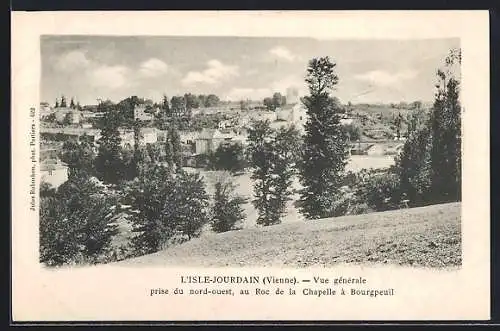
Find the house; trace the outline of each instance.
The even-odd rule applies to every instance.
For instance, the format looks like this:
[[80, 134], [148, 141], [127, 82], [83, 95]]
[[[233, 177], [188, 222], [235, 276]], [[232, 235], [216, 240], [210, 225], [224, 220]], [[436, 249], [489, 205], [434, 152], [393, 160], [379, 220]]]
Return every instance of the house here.
[[143, 128], [141, 129], [140, 142], [142, 144], [152, 144], [157, 142], [158, 141], [158, 137], [157, 130], [154, 128]]
[[95, 118], [97, 117], [97, 113], [95, 112], [84, 110], [85, 111], [81, 111], [81, 116], [82, 114], [83, 119], [88, 119]]
[[307, 121], [307, 111], [301, 104], [296, 104], [292, 106], [287, 106], [280, 108], [276, 109], [276, 120], [271, 123], [271, 127], [275, 129], [286, 126], [294, 125], [301, 133], [304, 132], [305, 125]]
[[230, 141], [232, 138], [231, 134], [225, 134], [221, 133], [218, 129], [203, 129], [200, 133], [196, 139], [195, 144], [195, 152], [197, 155], [202, 154], [207, 154], [214, 151], [225, 141]]
[[46, 159], [40, 163], [40, 173], [41, 181], [50, 184], [55, 189], [68, 180], [68, 167], [57, 159]]
[[194, 131], [179, 131], [180, 141], [181, 139], [181, 144], [190, 145], [194, 144], [198, 136], [198, 132]]

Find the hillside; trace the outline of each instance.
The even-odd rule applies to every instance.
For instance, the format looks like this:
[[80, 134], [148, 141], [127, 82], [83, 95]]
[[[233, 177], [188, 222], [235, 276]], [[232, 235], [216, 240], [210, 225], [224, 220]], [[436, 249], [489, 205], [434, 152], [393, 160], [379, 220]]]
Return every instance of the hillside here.
[[273, 266], [290, 267], [329, 266], [339, 263], [380, 263], [432, 267], [461, 266], [461, 238], [460, 203], [452, 203], [432, 206], [311, 221], [282, 224], [264, 228], [248, 229], [204, 236], [157, 253], [119, 262], [122, 266], [166, 266], [170, 265], [183, 266]]

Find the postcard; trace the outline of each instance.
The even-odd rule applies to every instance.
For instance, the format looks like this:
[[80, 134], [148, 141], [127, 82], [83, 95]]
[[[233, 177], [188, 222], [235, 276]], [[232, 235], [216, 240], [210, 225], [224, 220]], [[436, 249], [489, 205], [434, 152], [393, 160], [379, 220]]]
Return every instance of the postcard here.
[[486, 320], [490, 319], [489, 148], [489, 39], [487, 11], [275, 11], [109, 12], [12, 12], [12, 318], [14, 322], [177, 321], [325, 321]]

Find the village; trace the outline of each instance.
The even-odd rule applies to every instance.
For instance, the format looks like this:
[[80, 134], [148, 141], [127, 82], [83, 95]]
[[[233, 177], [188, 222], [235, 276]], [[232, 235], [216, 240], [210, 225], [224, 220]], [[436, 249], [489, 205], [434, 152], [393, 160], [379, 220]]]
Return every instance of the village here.
[[[182, 112], [175, 112], [171, 115], [192, 123], [195, 118], [203, 124], [208, 123], [206, 127], [188, 128], [178, 130], [182, 147], [183, 166], [187, 168], [203, 168], [204, 156], [216, 151], [219, 146], [226, 144], [239, 144], [244, 147], [248, 145], [247, 130], [253, 121], [269, 121], [272, 129], [294, 125], [302, 134], [307, 120], [306, 109], [300, 100], [297, 89], [288, 87], [286, 96], [281, 97], [285, 102], [273, 110], [268, 109], [263, 101], [219, 102], [218, 106], [200, 107], [189, 109], [184, 105]], [[98, 111], [98, 105], [88, 105], [82, 107], [78, 104], [65, 106], [66, 100], [61, 100], [64, 106], [58, 104], [54, 106], [45, 101], [40, 104], [40, 143], [41, 180], [56, 188], [68, 179], [68, 167], [58, 157], [64, 142], [68, 140], [77, 141], [83, 137], [93, 144], [96, 153], [102, 132], [97, 124], [106, 113]], [[352, 171], [371, 168], [382, 168], [392, 165], [394, 157], [400, 152], [405, 138], [403, 133], [398, 137], [391, 126], [396, 113], [401, 109], [392, 109], [393, 115], [383, 128], [378, 127], [356, 132], [351, 139], [351, 158], [350, 167]], [[139, 141], [142, 146], [165, 143], [167, 130], [159, 128], [154, 122], [163, 115], [160, 105], [147, 106], [153, 103], [148, 99], [145, 104], [134, 105], [133, 119], [141, 124]], [[373, 116], [355, 112], [351, 106], [351, 112], [343, 114], [341, 125], [358, 128], [369, 118], [384, 125], [381, 115]], [[132, 149], [135, 143], [134, 130], [130, 128], [120, 128], [121, 148]]]

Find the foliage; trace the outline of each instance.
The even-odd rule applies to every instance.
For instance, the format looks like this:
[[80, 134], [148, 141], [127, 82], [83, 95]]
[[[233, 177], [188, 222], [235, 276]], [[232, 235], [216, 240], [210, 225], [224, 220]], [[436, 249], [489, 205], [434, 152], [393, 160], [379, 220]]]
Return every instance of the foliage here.
[[40, 194], [40, 198], [50, 197], [54, 197], [56, 194], [56, 189], [52, 187], [53, 186], [49, 183], [44, 181], [41, 181], [39, 190]]
[[395, 169], [399, 176], [400, 183], [402, 192], [406, 194], [408, 200], [411, 206], [419, 206], [424, 205], [432, 200], [431, 189], [431, 158], [432, 138], [431, 133], [428, 127], [424, 127], [419, 130], [412, 132], [406, 141], [400, 154], [396, 159]]
[[382, 211], [400, 208], [402, 196], [399, 183], [399, 176], [391, 171], [383, 170], [375, 170], [371, 169], [362, 171], [358, 174], [357, 182], [354, 187], [358, 205], [365, 204], [368, 208], [377, 211]]
[[99, 145], [98, 154], [95, 161], [95, 169], [98, 175], [98, 178], [107, 183], [117, 184], [121, 180], [124, 178], [125, 169], [125, 165], [122, 158], [121, 141], [119, 130], [118, 131], [120, 116], [117, 111], [109, 111], [104, 117], [104, 126], [101, 132], [101, 137], [99, 140]]
[[452, 50], [446, 60], [446, 65], [444, 70], [438, 70], [439, 83], [437, 85], [437, 92], [431, 116], [432, 148], [431, 153], [432, 177], [431, 181], [433, 200], [439, 202], [459, 201], [461, 198], [461, 107], [459, 97], [460, 84], [458, 73], [453, 71], [461, 62], [461, 55], [460, 50]]
[[241, 228], [240, 223], [245, 217], [244, 211], [241, 205], [246, 202], [244, 198], [235, 195], [235, 190], [236, 186], [226, 179], [230, 176], [219, 178], [215, 184], [214, 204], [212, 209], [211, 222], [211, 227], [213, 231], [219, 233], [234, 230]]
[[360, 127], [358, 125], [354, 124], [346, 124], [348, 125], [344, 125], [343, 128], [348, 136], [350, 141], [357, 141], [361, 139], [362, 131]]
[[282, 106], [286, 105], [286, 97], [281, 95], [281, 93], [277, 92], [275, 92], [272, 97], [267, 97], [263, 99], [263, 103], [266, 108], [271, 111], [273, 111]]
[[280, 218], [285, 212], [287, 200], [290, 200], [291, 192], [290, 188], [291, 184], [291, 179], [294, 173], [295, 160], [297, 159], [298, 143], [300, 141], [298, 132], [293, 126], [288, 128], [282, 128], [277, 131], [271, 129], [268, 121], [259, 121], [254, 123], [252, 127], [249, 131], [249, 139], [250, 143], [248, 149], [252, 167], [254, 168], [251, 177], [254, 181], [254, 190], [255, 198], [253, 202], [259, 213], [257, 224], [261, 224], [265, 226], [276, 224], [281, 222]]
[[182, 148], [179, 134], [175, 126], [171, 126], [168, 131], [165, 142], [165, 150], [164, 154], [165, 156], [165, 160], [170, 167], [174, 167], [179, 170], [182, 169], [183, 160], [182, 159]]
[[233, 143], [231, 144], [221, 144], [217, 147], [216, 151], [209, 155], [210, 163], [209, 167], [215, 170], [227, 170], [234, 173], [235, 172], [242, 171], [247, 165], [247, 160], [246, 160], [243, 146], [239, 143]]
[[340, 189], [342, 185], [343, 175], [348, 156], [348, 139], [347, 134], [340, 123], [341, 116], [343, 110], [338, 100], [330, 97], [329, 92], [338, 83], [338, 78], [334, 71], [336, 65], [327, 57], [314, 59], [309, 62], [306, 81], [309, 85], [310, 95], [303, 98], [303, 102], [307, 108], [308, 120], [305, 126], [306, 133], [304, 139], [303, 156], [300, 168], [300, 178], [304, 188], [301, 192], [301, 212], [309, 219], [325, 218], [335, 216], [340, 213], [335, 207], [335, 202], [341, 195]]
[[63, 144], [62, 149], [60, 153], [60, 160], [67, 164], [68, 168], [68, 176], [79, 176], [82, 172], [88, 175], [94, 175], [94, 162], [96, 157], [93, 149], [93, 145], [86, 140], [85, 137], [82, 137], [79, 142], [72, 140], [66, 140]]
[[182, 171], [176, 174], [172, 173], [170, 168], [162, 166], [153, 166], [145, 171], [143, 175], [131, 184], [130, 192], [128, 198], [132, 207], [135, 212], [132, 219], [137, 236], [133, 238], [133, 243], [137, 251], [143, 254], [155, 252], [165, 247], [167, 241], [175, 235], [187, 236], [189, 240], [198, 235], [202, 227], [207, 221], [206, 209], [208, 205], [208, 197], [205, 191], [204, 184], [199, 174], [189, 174]]
[[41, 198], [40, 215], [40, 261], [50, 266], [77, 263], [96, 263], [109, 249], [112, 237], [116, 234], [117, 228], [112, 222], [115, 215], [114, 208], [117, 200], [111, 195], [104, 194], [89, 178], [71, 177], [68, 181], [60, 186], [54, 196], [46, 196]]

